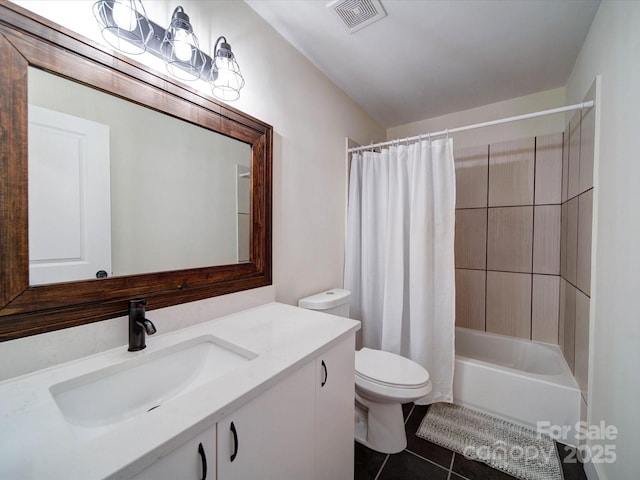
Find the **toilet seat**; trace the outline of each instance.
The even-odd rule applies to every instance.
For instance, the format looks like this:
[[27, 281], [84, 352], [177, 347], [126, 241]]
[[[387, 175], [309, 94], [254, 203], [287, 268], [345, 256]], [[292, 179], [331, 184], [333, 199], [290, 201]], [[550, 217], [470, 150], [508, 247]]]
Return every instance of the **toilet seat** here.
[[359, 390], [361, 395], [373, 399], [402, 402], [415, 400], [429, 393], [431, 389], [429, 374], [424, 368], [411, 360], [392, 353], [366, 348], [356, 352], [355, 359], [355, 383]]

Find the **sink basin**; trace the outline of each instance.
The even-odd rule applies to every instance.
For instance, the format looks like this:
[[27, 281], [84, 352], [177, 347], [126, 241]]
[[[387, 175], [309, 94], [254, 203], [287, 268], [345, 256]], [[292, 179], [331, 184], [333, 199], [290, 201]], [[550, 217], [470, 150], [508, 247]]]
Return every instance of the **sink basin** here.
[[91, 438], [105, 433], [122, 422], [159, 407], [168, 400], [191, 391], [199, 386], [224, 375], [257, 357], [255, 353], [212, 336], [202, 336], [153, 352], [149, 352], [127, 361], [68, 380], [51, 386], [50, 391], [63, 416], [81, 438]]

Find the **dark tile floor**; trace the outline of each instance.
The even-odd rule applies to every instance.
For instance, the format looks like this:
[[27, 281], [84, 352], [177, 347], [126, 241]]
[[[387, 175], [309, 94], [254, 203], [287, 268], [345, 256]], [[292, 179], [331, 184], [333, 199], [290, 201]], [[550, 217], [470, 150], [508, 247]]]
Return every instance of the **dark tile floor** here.
[[[376, 452], [356, 442], [355, 447], [355, 480], [493, 480], [507, 480], [516, 478], [489, 467], [484, 463], [468, 460], [464, 456], [420, 438], [415, 435], [428, 407], [408, 404], [403, 406], [407, 436], [407, 449], [397, 454], [389, 455]], [[572, 448], [561, 444], [556, 444], [562, 465], [565, 480], [587, 480], [581, 464], [562, 461], [568, 456], [575, 459], [575, 454], [571, 455]]]

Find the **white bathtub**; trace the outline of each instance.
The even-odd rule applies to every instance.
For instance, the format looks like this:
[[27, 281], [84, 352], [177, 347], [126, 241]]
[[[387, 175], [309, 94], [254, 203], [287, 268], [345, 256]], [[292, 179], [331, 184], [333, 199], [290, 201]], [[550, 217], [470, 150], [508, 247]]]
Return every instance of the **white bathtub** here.
[[[538, 421], [547, 421], [551, 425], [574, 427], [580, 419], [581, 392], [558, 347], [541, 343], [457, 327], [455, 344], [456, 352], [453, 394], [456, 403], [489, 413], [527, 426], [536, 427]], [[569, 434], [563, 442], [572, 444], [573, 434]]]

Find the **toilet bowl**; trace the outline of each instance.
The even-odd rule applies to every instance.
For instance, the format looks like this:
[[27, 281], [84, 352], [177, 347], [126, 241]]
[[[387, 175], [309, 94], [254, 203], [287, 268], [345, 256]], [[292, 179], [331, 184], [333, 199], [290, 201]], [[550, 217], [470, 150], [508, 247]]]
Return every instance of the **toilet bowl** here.
[[401, 404], [412, 402], [427, 395], [432, 389], [428, 372], [418, 364], [404, 357], [392, 353], [367, 348], [363, 348], [355, 354], [355, 375], [356, 409], [364, 407], [366, 416], [359, 412], [356, 417], [359, 422], [366, 421], [366, 428], [356, 425], [356, 440], [374, 450], [385, 453], [397, 453], [405, 449], [407, 444]]
[[[397, 453], [403, 450], [407, 445], [402, 408], [402, 404], [412, 402], [428, 394], [432, 389], [428, 371], [413, 361], [393, 353], [367, 348], [363, 348], [355, 353], [355, 440], [376, 451], [384, 453]], [[342, 289], [334, 289], [299, 300], [298, 306], [341, 316], [348, 317], [350, 292]]]

